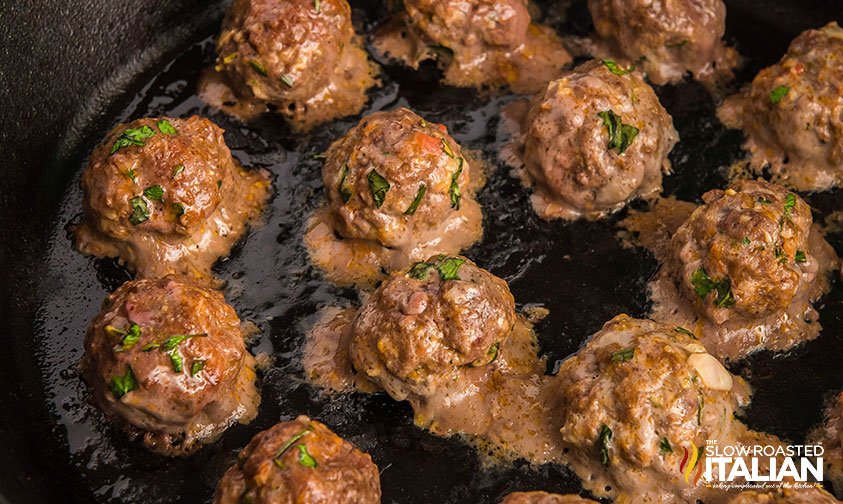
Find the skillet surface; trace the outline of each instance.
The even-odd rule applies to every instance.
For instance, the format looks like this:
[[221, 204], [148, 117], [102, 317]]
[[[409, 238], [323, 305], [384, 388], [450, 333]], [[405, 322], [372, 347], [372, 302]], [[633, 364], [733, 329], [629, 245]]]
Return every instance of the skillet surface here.
[[[255, 432], [302, 413], [317, 418], [370, 454], [381, 469], [385, 503], [494, 503], [508, 491], [536, 489], [579, 493], [581, 484], [567, 469], [547, 465], [531, 469], [524, 463], [488, 468], [464, 442], [431, 436], [413, 426], [410, 406], [396, 403], [386, 396], [347, 395], [332, 401], [305, 383], [299, 357], [304, 335], [318, 308], [327, 303], [356, 304], [356, 292], [331, 286], [310, 266], [301, 239], [306, 216], [323, 202], [319, 161], [310, 159], [359, 120], [359, 115], [319, 127], [309, 137], [293, 137], [279, 118], [267, 117], [247, 126], [207, 107], [193, 95], [200, 70], [214, 59], [212, 37], [218, 28], [221, 12], [213, 9], [181, 26], [184, 42], [125, 62], [122, 86], [103, 86], [92, 92], [94, 107], [63, 132], [56, 156], [49, 162], [14, 133], [4, 133], [4, 150], [12, 150], [12, 170], [43, 169], [49, 175], [33, 186], [26, 174], [13, 172], [3, 187], [3, 254], [11, 268], [3, 273], [2, 291], [8, 347], [0, 358], [0, 449], [0, 501], [19, 502], [208, 502], [222, 473]], [[221, 441], [186, 459], [164, 459], [128, 442], [85, 402], [85, 389], [74, 367], [81, 355], [84, 331], [106, 294], [131, 277], [113, 261], [86, 258], [73, 251], [64, 227], [77, 219], [82, 204], [78, 181], [90, 151], [112, 125], [142, 116], [195, 114], [207, 116], [226, 130], [226, 142], [244, 165], [267, 168], [275, 175], [275, 193], [263, 227], [256, 230], [214, 269], [227, 284], [223, 292], [242, 318], [255, 322], [261, 329], [252, 351], [269, 353], [275, 365], [262, 375], [263, 400], [258, 418], [251, 425], [232, 428]], [[608, 319], [621, 312], [642, 318], [650, 310], [645, 284], [658, 265], [643, 249], [623, 249], [615, 236], [618, 216], [599, 222], [542, 222], [531, 211], [527, 192], [499, 165], [479, 197], [485, 211], [484, 240], [465, 253], [480, 265], [507, 280], [518, 303], [545, 305], [552, 313], [537, 329], [550, 366], [571, 354]], [[836, 281], [821, 310], [822, 336], [786, 355], [756, 354], [734, 368], [753, 384], [756, 395], [745, 419], [751, 426], [798, 442], [820, 418], [825, 393], [843, 387], [843, 287]], [[665, 179], [665, 193], [696, 202], [704, 190], [725, 185], [724, 167], [741, 156], [741, 133], [724, 129], [715, 118], [711, 96], [700, 86], [691, 82], [656, 89], [683, 139], [671, 153], [675, 173]], [[436, 69], [429, 65], [417, 73], [397, 66], [385, 66], [383, 88], [374, 92], [368, 112], [406, 105], [428, 119], [444, 123], [463, 146], [483, 150], [493, 167], [502, 138], [497, 132], [499, 108], [516, 97], [476, 98], [473, 91], [440, 86]], [[784, 2], [755, 13], [748, 2], [729, 2], [727, 36], [748, 60], [738, 79], [746, 83], [760, 67], [775, 62], [797, 32], [835, 19], [835, 8], [822, 2]], [[587, 34], [590, 22], [583, 2], [576, 2], [558, 27], [562, 33]], [[840, 207], [835, 192], [807, 195], [817, 222]], [[358, 28], [369, 27], [385, 12], [365, 4], [354, 9]], [[843, 253], [843, 238], [831, 235], [830, 242]], [[40, 128], [18, 120], [34, 136]]]

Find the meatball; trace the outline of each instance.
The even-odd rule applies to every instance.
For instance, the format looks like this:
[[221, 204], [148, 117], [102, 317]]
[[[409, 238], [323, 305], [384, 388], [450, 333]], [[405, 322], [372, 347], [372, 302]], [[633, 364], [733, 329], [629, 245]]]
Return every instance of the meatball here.
[[300, 415], [296, 420], [280, 423], [257, 434], [239, 455], [237, 463], [226, 472], [216, 490], [214, 504], [240, 504], [246, 502], [257, 504], [379, 504], [382, 499], [378, 469], [369, 455], [359, 451], [350, 443], [340, 438], [321, 423]]
[[782, 488], [769, 493], [762, 493], [751, 490], [743, 491], [727, 501], [727, 504], [837, 504], [840, 502], [828, 493], [820, 488]]
[[834, 487], [838, 492], [843, 491], [843, 393], [835, 397], [832, 403], [825, 412], [825, 422], [814, 433], [814, 442], [821, 442], [824, 449], [825, 478], [833, 483]]
[[[389, 271], [405, 268], [410, 263], [438, 253], [456, 253], [479, 239], [482, 233], [481, 214], [473, 195], [482, 176], [472, 165], [443, 125], [429, 123], [413, 112], [402, 108], [387, 112], [378, 112], [367, 117], [329, 148], [323, 169], [323, 180], [327, 190], [328, 207], [315, 218], [333, 232], [320, 234], [313, 224], [307, 238], [314, 261], [326, 270], [333, 269], [347, 275], [353, 270], [347, 256], [374, 257], [370, 260], [376, 264], [375, 273], [379, 274], [382, 267]], [[342, 238], [343, 251], [337, 252], [319, 241], [319, 235], [333, 241], [335, 232]], [[375, 250], [370, 256], [358, 250]]]
[[390, 275], [360, 309], [352, 325], [351, 359], [355, 369], [382, 387], [396, 400], [425, 398], [447, 383], [457, 378], [461, 368], [483, 366], [496, 359], [502, 342], [507, 339], [516, 321], [514, 300], [505, 282], [462, 257], [437, 256]]
[[843, 31], [835, 21], [819, 29], [802, 32], [791, 44], [780, 62], [760, 71], [751, 84], [740, 93], [726, 100], [717, 112], [720, 119], [728, 127], [743, 129], [747, 137], [745, 147], [750, 153], [750, 167], [760, 174], [766, 167], [778, 181], [799, 190], [820, 190], [843, 184], [843, 94], [840, 90], [843, 83]]
[[525, 164], [527, 174], [535, 183], [534, 207], [543, 218], [560, 217], [570, 219], [581, 217], [595, 218], [617, 209], [636, 196], [645, 196], [660, 190], [662, 171], [668, 172], [670, 165], [667, 155], [678, 140], [670, 115], [664, 110], [652, 89], [636, 74], [622, 69], [610, 60], [588, 62], [562, 74], [560, 78], [548, 84], [546, 90], [534, 100], [526, 119]]
[[737, 53], [723, 44], [722, 40], [725, 30], [726, 7], [722, 0], [682, 0], [666, 2], [654, 2], [650, 0], [588, 0], [588, 6], [597, 34], [606, 46], [605, 52], [615, 55], [620, 59], [638, 65], [653, 84], [659, 85], [682, 81], [684, 72], [691, 72], [696, 80], [711, 82], [731, 78], [733, 69], [738, 61]]
[[76, 244], [81, 251], [98, 256], [117, 257], [141, 277], [161, 277], [171, 273], [185, 275], [198, 279], [210, 277], [210, 268], [217, 258], [227, 254], [238, 238], [244, 234], [248, 221], [259, 216], [269, 194], [269, 175], [264, 172], [247, 172], [235, 163], [223, 139], [223, 130], [204, 118], [194, 116], [187, 119], [153, 118], [141, 119], [114, 128], [94, 151], [82, 176], [84, 220], [76, 229]]
[[534, 491], [530, 492], [515, 492], [507, 495], [499, 504], [588, 504], [596, 502], [576, 495], [567, 495], [551, 494], [541, 491]]
[[531, 23], [527, 0], [491, 1], [487, 0], [459, 1], [455, 0], [395, 0], [390, 3], [394, 20], [375, 39], [375, 48], [416, 68], [422, 60], [437, 58], [443, 68], [446, 83], [463, 87], [508, 86], [517, 93], [534, 93], [572, 60], [552, 29]]
[[102, 310], [91, 323], [84, 338], [85, 353], [80, 364], [83, 376], [92, 391], [92, 401], [108, 416], [116, 419], [131, 433], [143, 434], [145, 444], [155, 451], [168, 455], [184, 455], [202, 443], [210, 443], [234, 422], [247, 423], [254, 418], [260, 398], [255, 387], [254, 359], [246, 349], [237, 314], [218, 291], [170, 277], [159, 279], [143, 279], [126, 283], [105, 299]]
[[748, 386], [739, 378], [732, 375], [684, 329], [620, 315], [610, 321], [574, 356], [563, 362], [558, 372], [556, 384], [558, 395], [557, 415], [561, 420], [562, 445], [567, 451], [573, 468], [593, 492], [612, 496], [623, 502], [623, 496], [634, 495], [648, 502], [660, 502], [667, 496], [675, 495], [691, 501], [705, 491], [704, 487], [691, 486], [676, 476], [683, 454], [702, 447], [709, 440], [717, 440], [721, 446], [734, 442], [733, 412], [747, 399]]
[[227, 78], [235, 93], [245, 100], [264, 104], [284, 116], [295, 130], [306, 130], [320, 122], [358, 113], [367, 101], [366, 90], [376, 84], [377, 67], [368, 61], [361, 39], [355, 35], [351, 20], [351, 9], [346, 0], [294, 0], [281, 2], [276, 0], [235, 0], [227, 12], [217, 44], [217, 70]]

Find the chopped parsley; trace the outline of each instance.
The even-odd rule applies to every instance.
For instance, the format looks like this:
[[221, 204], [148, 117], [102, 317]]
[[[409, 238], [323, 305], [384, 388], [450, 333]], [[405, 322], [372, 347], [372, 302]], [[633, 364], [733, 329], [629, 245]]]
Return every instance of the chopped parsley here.
[[238, 57], [238, 53], [233, 53], [228, 55], [223, 58], [223, 63], [229, 63], [233, 61]]
[[303, 466], [312, 468], [316, 468], [318, 465], [315, 459], [309, 454], [305, 445], [303, 444], [299, 444], [295, 446], [297, 446], [299, 453], [298, 463]]
[[191, 378], [203, 370], [204, 369], [206, 361], [204, 360], [194, 360], [191, 366], [190, 372]]
[[763, 196], [760, 196], [757, 200], [759, 203], [764, 204], [770, 204], [771, 202], [772, 201]]
[[350, 199], [352, 195], [351, 188], [344, 183], [346, 179], [349, 165], [345, 164], [342, 169], [340, 175], [340, 179], [337, 187], [341, 200], [343, 204], [347, 204]]
[[407, 274], [412, 278], [422, 280], [427, 280], [428, 275], [429, 271], [434, 265], [430, 263], [424, 261], [420, 261], [413, 264], [409, 270]]
[[742, 244], [745, 245], [749, 245], [751, 244], [751, 240], [747, 237], [744, 237], [742, 241]]
[[470, 363], [470, 367], [480, 367], [491, 363], [495, 361], [499, 354], [500, 343], [497, 342], [491, 346], [483, 357], [481, 357]]
[[181, 216], [185, 213], [185, 209], [183, 205], [180, 203], [174, 203], [173, 205], [173, 209], [177, 218]]
[[130, 168], [130, 169], [127, 170], [126, 174], [135, 184], [137, 181], [136, 174], [135, 170]]
[[112, 375], [112, 381], [111, 379], [110, 389], [115, 398], [119, 399], [129, 392], [130, 392], [139, 388], [138, 382], [130, 366], [127, 366], [126, 373], [122, 376], [116, 376]]
[[667, 48], [676, 48], [681, 47], [689, 43], [689, 39], [685, 39], [678, 42], [666, 45]]
[[458, 183], [458, 180], [461, 174], [463, 169], [464, 160], [461, 156], [459, 159], [458, 157], [459, 166], [456, 172], [452, 175], [451, 182], [449, 188], [449, 194], [451, 203], [451, 207], [458, 211], [460, 207], [461, 193]]
[[598, 112], [598, 116], [602, 118], [604, 124], [608, 130], [609, 140], [607, 147], [609, 150], [616, 149], [621, 156], [625, 151], [633, 142], [639, 132], [638, 128], [627, 124], [623, 124], [621, 117], [611, 110]]
[[128, 330], [123, 330], [109, 325], [105, 327], [105, 331], [111, 336], [122, 336], [120, 347], [116, 348], [114, 352], [121, 353], [133, 347], [139, 340], [141, 332], [142, 332], [138, 324], [133, 323]]
[[148, 220], [150, 216], [149, 208], [144, 198], [139, 196], [130, 199], [130, 202], [133, 212], [129, 218], [129, 222], [134, 225], [139, 224]]
[[142, 140], [152, 137], [156, 134], [154, 129], [149, 126], [145, 125], [139, 128], [124, 130], [118, 137], [111, 149], [110, 154], [114, 154], [119, 149], [127, 146], [134, 145], [145, 146], [146, 144]]
[[384, 202], [386, 195], [390, 188], [389, 182], [374, 169], [367, 174], [368, 185], [377, 208], [381, 208]]
[[697, 413], [697, 417], [698, 425], [702, 425], [702, 418], [704, 403], [704, 397], [702, 393], [700, 393], [699, 398], [700, 400]]
[[666, 437], [663, 437], [659, 445], [660, 451], [666, 453], [672, 453], [673, 451], [672, 447], [669, 441]]
[[687, 335], [694, 339], [698, 339], [696, 335], [692, 332], [682, 327], [677, 327], [673, 329], [676, 332], [682, 333]]
[[731, 288], [731, 282], [729, 278], [725, 278], [715, 281], [711, 279], [704, 269], [700, 268], [691, 275], [691, 283], [700, 298], [705, 298], [710, 292], [715, 291], [716, 293], [714, 304], [719, 307], [734, 307], [735, 301]]
[[428, 48], [435, 51], [449, 56], [453, 56], [454, 55], [454, 51], [450, 48], [444, 45], [440, 44], [441, 45], [429, 45]]
[[285, 84], [288, 88], [292, 88], [293, 86], [294, 81], [293, 80], [289, 75], [283, 74], [280, 78], [281, 82]]
[[174, 169], [171, 178], [172, 180], [183, 172], [185, 168], [183, 164], [178, 164]]
[[254, 60], [249, 60], [248, 63], [253, 69], [256, 72], [260, 75], [265, 77], [268, 75], [266, 69], [258, 62]]
[[306, 435], [310, 432], [315, 428], [311, 425], [306, 428], [295, 435], [284, 443], [279, 449], [276, 453], [274, 459], [274, 463], [279, 467], [283, 469], [286, 467], [281, 463], [280, 459], [290, 448], [297, 441]]
[[443, 281], [444, 280], [461, 280], [457, 273], [459, 268], [466, 260], [450, 257], [445, 259], [436, 267]]
[[168, 120], [164, 119], [160, 119], [157, 123], [158, 128], [161, 133], [169, 135], [173, 135], [178, 133], [177, 131]]
[[783, 216], [780, 221], [780, 228], [783, 228], [785, 220], [791, 224], [793, 223], [791, 216], [791, 209], [795, 208], [796, 202], [796, 198], [794, 194], [788, 193], [785, 199]]
[[183, 359], [177, 348], [179, 344], [190, 338], [207, 337], [206, 333], [201, 334], [185, 335], [174, 335], [167, 339], [160, 347], [162, 351], [166, 352], [170, 358], [175, 373], [181, 373], [183, 370]]
[[419, 205], [427, 190], [426, 185], [422, 184], [419, 188], [417, 193], [414, 199], [410, 205], [404, 213], [406, 215], [414, 215]]
[[601, 62], [613, 73], [617, 75], [625, 75], [630, 73], [635, 70], [635, 66], [630, 66], [627, 70], [623, 70], [616, 62], [615, 60], [609, 59], [601, 59]]
[[147, 187], [144, 191], [144, 195], [149, 199], [161, 202], [164, 193], [164, 189], [159, 185]]
[[314, 0], [314, 8], [317, 14], [320, 13], [321, 13], [321, 4], [320, 0]]
[[608, 468], [610, 462], [609, 451], [609, 444], [613, 434], [610, 428], [604, 424], [602, 424], [599, 433], [599, 455], [601, 463]]
[[447, 155], [452, 158], [455, 158], [455, 155], [453, 151], [446, 140], [444, 138], [441, 140], [443, 151], [446, 155]]
[[221, 180], [217, 180], [216, 184], [219, 190], [221, 187], [222, 182]]
[[772, 90], [769, 95], [770, 99], [773, 104], [778, 104], [784, 96], [786, 96], [791, 89], [785, 85], [781, 85]]
[[797, 250], [794, 257], [794, 261], [797, 263], [802, 263], [807, 262], [807, 258], [805, 252], [801, 250]]
[[613, 352], [611, 358], [612, 362], [618, 363], [623, 362], [630, 360], [634, 357], [635, 346]]

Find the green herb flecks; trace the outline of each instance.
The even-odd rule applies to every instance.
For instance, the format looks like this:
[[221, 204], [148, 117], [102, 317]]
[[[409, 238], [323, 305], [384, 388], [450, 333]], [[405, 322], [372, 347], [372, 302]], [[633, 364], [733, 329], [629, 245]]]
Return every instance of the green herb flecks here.
[[160, 119], [162, 120], [157, 121], [157, 125], [160, 132], [164, 134], [170, 135], [174, 135], [178, 133], [177, 131], [168, 120], [164, 119]]
[[715, 291], [716, 293], [714, 304], [719, 307], [731, 307], [735, 305], [735, 300], [731, 290], [731, 282], [729, 278], [725, 278], [715, 281], [711, 279], [704, 269], [700, 268], [691, 275], [691, 283], [700, 298], [705, 298], [710, 292]]
[[180, 217], [181, 216], [185, 213], [185, 209], [183, 205], [180, 203], [174, 203], [173, 205], [173, 209], [176, 216], [176, 217]]
[[129, 218], [129, 222], [134, 225], [137, 225], [148, 220], [150, 216], [149, 209], [145, 200], [141, 195], [130, 199], [130, 202], [133, 212]]
[[321, 4], [320, 0], [314, 0], [314, 8], [317, 14], [320, 13], [321, 13]]
[[802, 250], [797, 250], [794, 257], [794, 261], [797, 263], [803, 263], [807, 262], [807, 260], [806, 253]]
[[666, 453], [672, 453], [673, 451], [672, 447], [669, 441], [666, 437], [663, 437], [659, 445], [659, 448], [661, 452]]
[[173, 365], [174, 373], [181, 373], [183, 370], [183, 360], [178, 348], [181, 343], [188, 339], [202, 337], [207, 337], [206, 332], [201, 334], [183, 335], [174, 335], [167, 339], [161, 346], [161, 351], [167, 352]]
[[466, 260], [450, 257], [445, 259], [438, 265], [436, 267], [443, 281], [444, 280], [461, 280], [457, 273], [459, 268]]
[[452, 208], [456, 210], [460, 210], [461, 193], [458, 182], [458, 180], [463, 170], [464, 158], [458, 158], [459, 164], [457, 171], [452, 176], [449, 188], [449, 194]]
[[600, 61], [613, 73], [617, 75], [625, 75], [630, 73], [634, 71], [636, 67], [632, 66], [625, 70], [618, 65], [615, 60], [609, 59], [601, 59]]
[[348, 166], [347, 164], [343, 166], [340, 175], [340, 179], [337, 187], [341, 200], [343, 204], [347, 204], [350, 199], [352, 195], [351, 188], [344, 183], [346, 179], [348, 171]]
[[699, 398], [700, 402], [698, 407], [697, 416], [698, 425], [702, 425], [702, 419], [704, 404], [704, 396], [700, 392]]
[[744, 245], [749, 245], [751, 244], [751, 240], [747, 237], [744, 237], [741, 243]]
[[318, 465], [315, 459], [309, 454], [307, 450], [306, 445], [302, 444], [295, 445], [299, 449], [299, 454], [298, 463], [303, 466], [311, 468], [316, 468]]
[[422, 280], [427, 280], [429, 271], [434, 265], [430, 263], [424, 261], [420, 261], [413, 264], [409, 270], [407, 274], [412, 278]]
[[676, 48], [681, 47], [689, 43], [689, 39], [685, 39], [678, 42], [669, 44], [666, 45], [667, 48]]
[[231, 53], [223, 58], [223, 63], [227, 64], [233, 62], [238, 57], [238, 53]]
[[620, 350], [612, 353], [611, 358], [612, 362], [619, 363], [631, 360], [634, 356], [635, 346]]
[[288, 75], [284, 74], [280, 77], [281, 82], [285, 84], [288, 88], [292, 88], [294, 83], [293, 79]]
[[434, 51], [448, 56], [452, 56], [454, 55], [454, 51], [450, 48], [444, 45], [439, 44], [441, 45], [429, 45], [428, 48]]
[[295, 443], [310, 432], [315, 428], [311, 425], [293, 436], [282, 445], [276, 453], [275, 457], [273, 459], [274, 463], [279, 467], [283, 469], [286, 467], [281, 463], [280, 459], [293, 445]]
[[605, 466], [608, 467], [610, 463], [609, 450], [609, 444], [612, 438], [613, 434], [610, 428], [606, 425], [602, 423], [599, 433], [599, 455], [601, 463]]
[[139, 384], [130, 366], [127, 366], [127, 370], [123, 376], [112, 376], [110, 387], [111, 392], [118, 400], [128, 393], [139, 388]]
[[447, 155], [452, 158], [455, 158], [455, 155], [453, 151], [447, 141], [443, 138], [441, 141], [443, 152]]
[[152, 137], [156, 134], [154, 129], [149, 126], [145, 125], [139, 128], [124, 130], [118, 137], [111, 149], [110, 154], [113, 154], [121, 148], [132, 145], [145, 146], [146, 144], [142, 140]]
[[183, 164], [178, 164], [174, 169], [172, 173], [171, 179], [174, 179], [183, 172], [185, 168]]
[[368, 184], [374, 201], [377, 208], [381, 208], [383, 204], [390, 187], [389, 182], [375, 170], [371, 170], [367, 175]]
[[404, 213], [407, 215], [414, 215], [420, 204], [422, 199], [425, 194], [427, 189], [426, 185], [422, 184], [419, 188], [417, 193], [414, 199]]
[[780, 229], [784, 229], [783, 228], [785, 221], [789, 222], [792, 226], [793, 222], [791, 216], [791, 209], [795, 208], [796, 202], [796, 198], [794, 194], [788, 193], [785, 198], [784, 209], [783, 215], [780, 221]]
[[133, 183], [136, 183], [137, 181], [136, 173], [135, 170], [130, 168], [130, 169], [127, 170], [126, 175], [131, 179]]
[[790, 90], [789, 86], [783, 85], [777, 87], [771, 91], [769, 95], [770, 99], [773, 104], [778, 104], [784, 96], [786, 96]]
[[611, 110], [598, 112], [598, 116], [602, 118], [604, 124], [608, 130], [609, 140], [607, 147], [609, 150], [616, 149], [621, 156], [625, 151], [633, 142], [639, 132], [638, 128], [627, 124], [622, 123], [622, 118]]
[[204, 360], [195, 360], [192, 364], [190, 369], [190, 373], [191, 377], [195, 376], [204, 369], [206, 361]]
[[132, 324], [127, 331], [109, 325], [105, 327], [105, 332], [111, 336], [122, 337], [119, 347], [115, 348], [115, 353], [121, 353], [131, 349], [134, 345], [138, 343], [141, 333], [142, 332], [138, 324]]
[[489, 364], [493, 362], [497, 359], [499, 352], [500, 344], [501, 343], [497, 342], [492, 345], [482, 357], [476, 359], [470, 363], [470, 367], [474, 368], [483, 366]]
[[263, 66], [263, 65], [258, 62], [254, 60], [249, 60], [248, 63], [252, 68], [252, 69], [260, 75], [265, 77], [268, 75], [266, 70]]
[[676, 332], [682, 333], [687, 335], [696, 340], [699, 338], [692, 332], [682, 327], [677, 327], [673, 329]]
[[144, 195], [149, 199], [161, 202], [164, 194], [164, 189], [159, 185], [155, 185], [149, 187], [144, 190]]
[[770, 202], [772, 201], [763, 196], [761, 196], [756, 200], [763, 205], [772, 203]]

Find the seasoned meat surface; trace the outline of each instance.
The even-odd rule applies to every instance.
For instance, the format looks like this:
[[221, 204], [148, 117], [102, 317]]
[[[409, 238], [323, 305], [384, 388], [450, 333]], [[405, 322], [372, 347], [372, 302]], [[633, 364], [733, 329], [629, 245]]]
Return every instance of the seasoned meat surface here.
[[509, 86], [515, 93], [530, 93], [538, 91], [544, 83], [552, 79], [571, 58], [552, 29], [532, 23], [526, 0], [508, 0], [502, 1], [480, 0], [465, 1], [449, 0], [399, 0], [389, 2], [394, 18], [376, 37], [374, 43], [376, 49], [415, 68], [425, 59], [437, 58], [444, 71], [446, 83], [462, 87]]
[[580, 497], [576, 495], [566, 495], [552, 494], [541, 491], [534, 491], [530, 492], [515, 492], [507, 495], [499, 504], [585, 504], [594, 503], [594, 501]]
[[562, 422], [562, 444], [568, 451], [569, 462], [588, 488], [600, 496], [609, 495], [621, 502], [632, 494], [646, 502], [690, 502], [706, 493], [706, 487], [689, 485], [675, 477], [676, 470], [685, 452], [705, 445], [706, 440], [716, 440], [721, 446], [736, 443], [736, 422], [731, 415], [748, 400], [748, 387], [741, 378], [732, 375], [694, 338], [681, 328], [620, 315], [605, 324], [580, 352], [562, 363], [556, 381], [559, 404], [556, 413]]
[[346, 0], [288, 0], [235, 0], [227, 12], [217, 44], [217, 70], [225, 76], [240, 99], [269, 106], [287, 119], [294, 130], [306, 130], [318, 123], [359, 112], [367, 102], [366, 90], [375, 84], [376, 66], [368, 61], [361, 39], [355, 35], [351, 20], [351, 8]]
[[760, 71], [751, 84], [738, 94], [727, 99], [718, 110], [719, 119], [729, 127], [742, 129], [748, 138], [744, 147], [750, 152], [750, 167], [760, 174], [766, 168], [772, 173], [776, 181], [800, 190], [822, 190], [843, 184], [843, 71], [843, 31], [835, 21], [821, 28], [803, 32], [791, 43], [786, 53], [779, 62]]
[[237, 463], [226, 472], [216, 490], [214, 504], [241, 504], [245, 502], [257, 504], [379, 504], [382, 499], [378, 469], [369, 455], [359, 451], [350, 443], [340, 438], [321, 423], [301, 415], [296, 420], [280, 423], [257, 434], [239, 454]]
[[686, 72], [691, 72], [696, 80], [711, 82], [731, 78], [733, 69], [738, 61], [737, 53], [723, 44], [722, 40], [725, 30], [726, 6], [722, 0], [679, 0], [663, 1], [641, 0], [588, 0], [588, 6], [597, 33], [606, 48], [599, 48], [596, 52], [614, 56], [620, 61], [638, 66], [647, 76], [650, 81], [657, 85], [680, 82]]
[[170, 277], [159, 279], [145, 279], [128, 282], [106, 298], [101, 312], [91, 323], [85, 337], [85, 354], [79, 366], [91, 391], [93, 402], [110, 417], [117, 417], [131, 433], [143, 433], [145, 443], [153, 450], [169, 455], [183, 455], [202, 443], [211, 442], [234, 422], [247, 423], [254, 418], [260, 398], [255, 388], [254, 360], [245, 347], [239, 318], [218, 291]]
[[117, 257], [141, 277], [159, 277], [173, 273], [207, 281], [210, 277], [210, 266], [221, 256], [227, 255], [231, 247], [246, 230], [248, 221], [258, 218], [269, 194], [269, 177], [265, 172], [246, 172], [234, 162], [223, 138], [223, 130], [204, 118], [194, 116], [186, 119], [160, 118], [141, 119], [115, 127], [94, 151], [82, 176], [84, 220], [76, 229], [76, 244], [82, 251], [98, 256]]
[[444, 384], [458, 378], [460, 368], [483, 366], [496, 359], [501, 343], [508, 338], [516, 319], [514, 301], [505, 282], [462, 257], [436, 256], [424, 262], [419, 262], [407, 269], [391, 274], [360, 309], [352, 325], [351, 358], [355, 369], [382, 387], [396, 400], [423, 398], [431, 395]]
[[533, 100], [524, 128], [524, 161], [527, 177], [535, 184], [534, 207], [542, 218], [577, 218], [582, 216], [594, 218], [621, 207], [634, 197], [649, 195], [661, 189], [662, 172], [669, 172], [668, 154], [678, 139], [671, 117], [661, 105], [655, 93], [637, 73], [629, 73], [609, 62], [591, 61], [563, 73], [560, 78], [548, 84], [544, 92]]
[[[775, 325], [791, 319], [806, 321], [816, 318], [810, 303], [828, 288], [827, 271], [837, 266], [837, 258], [817, 229], [813, 228], [810, 208], [800, 197], [773, 182], [742, 180], [726, 190], [711, 190], [703, 196], [704, 204], [696, 209], [672, 236], [664, 269], [670, 280], [665, 286], [673, 285], [702, 320], [704, 344], [718, 357], [737, 357], [761, 346], [773, 349], [782, 349], [812, 337], [812, 331], [796, 326], [792, 331]], [[672, 322], [694, 328], [698, 324], [673, 318], [667, 309], [666, 315]], [[758, 340], [759, 330], [752, 328], [770, 324], [769, 328], [759, 329], [764, 339]]]
[[[375, 113], [367, 117], [329, 148], [322, 173], [328, 196], [328, 204], [312, 221], [306, 238], [314, 261], [329, 273], [329, 277], [353, 276], [370, 277], [405, 267], [412, 261], [422, 260], [435, 253], [456, 253], [480, 238], [482, 231], [480, 209], [473, 196], [482, 174], [476, 170], [443, 125], [430, 123], [408, 109], [400, 108], [392, 111]], [[363, 252], [373, 250], [371, 257]], [[338, 243], [335, 234], [343, 239]]]
[[791, 488], [787, 489], [783, 488], [769, 493], [762, 493], [751, 490], [743, 491], [727, 501], [727, 504], [836, 504], [840, 502], [831, 495], [822, 489], [818, 488]]

